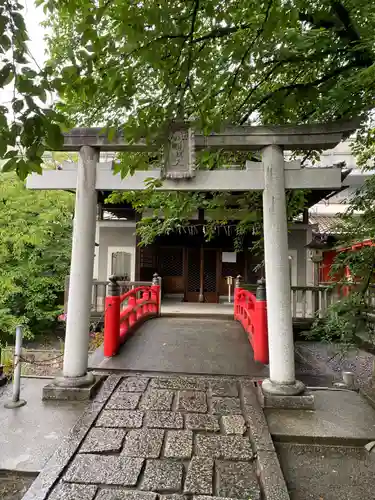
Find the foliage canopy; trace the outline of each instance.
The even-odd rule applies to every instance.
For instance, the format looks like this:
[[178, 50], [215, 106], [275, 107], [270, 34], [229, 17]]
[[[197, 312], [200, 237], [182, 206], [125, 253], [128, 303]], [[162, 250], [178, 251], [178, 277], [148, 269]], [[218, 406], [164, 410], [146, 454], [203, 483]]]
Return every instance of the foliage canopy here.
[[49, 331], [55, 323], [63, 302], [62, 294], [64, 286], [64, 278], [69, 272], [71, 245], [72, 217], [75, 198], [69, 193], [63, 192], [35, 191], [27, 190], [14, 173], [0, 173], [0, 262], [1, 273], [0, 286], [0, 340], [14, 334], [15, 326], [21, 323], [25, 328], [25, 334], [29, 336]]

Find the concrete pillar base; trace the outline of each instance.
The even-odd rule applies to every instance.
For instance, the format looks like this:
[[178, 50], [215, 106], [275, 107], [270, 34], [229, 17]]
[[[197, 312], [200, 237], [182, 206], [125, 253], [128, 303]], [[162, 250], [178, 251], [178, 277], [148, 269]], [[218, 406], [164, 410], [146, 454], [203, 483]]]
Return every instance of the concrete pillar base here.
[[258, 395], [262, 408], [287, 409], [314, 410], [315, 404], [314, 395], [308, 391], [304, 392], [305, 387], [301, 382], [297, 381], [293, 384], [289, 385], [283, 384], [275, 384], [268, 379], [263, 382], [262, 386], [258, 386]]
[[5, 404], [4, 403], [4, 408], [9, 409], [14, 409], [19, 408], [26, 405], [28, 403], [24, 400], [21, 399], [17, 401], [11, 401]]
[[53, 382], [53, 384], [59, 387], [67, 387], [65, 388], [73, 387], [77, 388], [78, 387], [87, 387], [91, 385], [95, 382], [95, 377], [90, 371], [83, 376], [79, 377], [65, 377], [67, 376], [56, 377]]
[[92, 373], [88, 373], [81, 377], [59, 377], [43, 388], [43, 400], [79, 401], [91, 400], [95, 395], [104, 377], [99, 376], [95, 377]]
[[301, 382], [296, 380], [291, 384], [279, 384], [274, 382], [269, 379], [265, 379], [262, 383], [262, 388], [263, 392], [270, 395], [283, 396], [292, 396], [302, 394], [305, 390], [305, 385]]

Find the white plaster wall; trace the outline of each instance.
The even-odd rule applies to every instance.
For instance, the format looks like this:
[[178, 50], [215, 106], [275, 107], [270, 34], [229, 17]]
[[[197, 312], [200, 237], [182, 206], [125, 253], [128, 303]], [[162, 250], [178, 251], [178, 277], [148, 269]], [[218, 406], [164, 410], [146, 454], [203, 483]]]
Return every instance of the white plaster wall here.
[[110, 273], [111, 252], [121, 251], [131, 253], [131, 274], [130, 279], [135, 281], [135, 261], [136, 247], [135, 224], [131, 226], [125, 226], [120, 222], [113, 221], [112, 225], [100, 225], [99, 236], [99, 253], [98, 276], [99, 281], [107, 281]]
[[293, 263], [296, 267], [296, 286], [302, 286], [306, 285], [306, 277], [307, 273], [306, 269], [307, 257], [307, 251], [305, 247], [307, 243], [307, 228], [302, 228], [300, 229], [290, 229], [288, 236], [288, 248], [292, 251], [289, 256], [292, 256], [294, 261]]

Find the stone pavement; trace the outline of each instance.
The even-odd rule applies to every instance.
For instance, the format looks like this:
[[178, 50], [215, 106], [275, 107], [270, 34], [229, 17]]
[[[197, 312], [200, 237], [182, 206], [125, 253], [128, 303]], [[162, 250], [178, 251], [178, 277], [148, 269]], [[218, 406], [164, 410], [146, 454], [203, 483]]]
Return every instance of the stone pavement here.
[[23, 500], [158, 500], [181, 500], [186, 496], [195, 500], [245, 499], [250, 500], [288, 500], [289, 496], [263, 412], [259, 405], [254, 384], [249, 378], [201, 376], [149, 376], [133, 374], [129, 376], [112, 375], [106, 380], [97, 396], [48, 463], [25, 496]]

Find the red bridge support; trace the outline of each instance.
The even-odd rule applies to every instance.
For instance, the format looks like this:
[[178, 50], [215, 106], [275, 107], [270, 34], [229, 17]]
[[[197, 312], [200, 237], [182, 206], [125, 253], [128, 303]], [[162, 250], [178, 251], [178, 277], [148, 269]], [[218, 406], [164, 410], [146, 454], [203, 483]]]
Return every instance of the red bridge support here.
[[264, 364], [269, 364], [268, 338], [267, 317], [267, 306], [265, 284], [264, 279], [258, 281], [256, 295], [240, 287], [240, 277], [237, 277], [236, 283], [236, 287], [234, 291], [234, 319], [240, 322], [248, 335], [249, 340], [252, 346], [254, 353], [254, 359]]
[[116, 277], [110, 278], [110, 283], [108, 287], [108, 294], [105, 300], [104, 335], [104, 356], [109, 357], [116, 355], [121, 345], [130, 334], [146, 319], [152, 317], [156, 317], [160, 315], [160, 278], [155, 274], [151, 286], [139, 286], [121, 295], [120, 288]]

